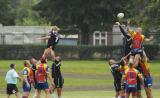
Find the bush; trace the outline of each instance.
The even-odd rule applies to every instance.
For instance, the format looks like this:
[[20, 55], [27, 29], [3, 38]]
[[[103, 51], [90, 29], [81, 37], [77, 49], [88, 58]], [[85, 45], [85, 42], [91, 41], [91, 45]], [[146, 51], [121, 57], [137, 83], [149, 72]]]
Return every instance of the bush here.
[[[56, 54], [56, 55], [60, 55], [63, 59], [85, 59], [83, 60], [92, 59], [108, 59], [112, 57], [119, 59], [122, 57], [122, 46], [57, 46], [55, 50]], [[32, 57], [34, 57], [38, 59], [41, 57], [46, 46], [38, 45], [0, 45], [0, 59], [28, 59]], [[156, 57], [158, 55], [159, 47], [158, 45], [148, 45], [144, 46], [147, 54], [150, 59], [155, 59], [155, 55]]]

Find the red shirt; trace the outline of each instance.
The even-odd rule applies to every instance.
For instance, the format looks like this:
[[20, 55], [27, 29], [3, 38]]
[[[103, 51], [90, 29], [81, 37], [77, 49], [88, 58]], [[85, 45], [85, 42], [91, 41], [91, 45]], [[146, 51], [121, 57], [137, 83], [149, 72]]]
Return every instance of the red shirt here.
[[138, 71], [134, 68], [130, 68], [126, 70], [125, 73], [125, 77], [127, 84], [133, 85], [137, 84]]
[[133, 37], [133, 44], [132, 48], [141, 48], [142, 46], [142, 44], [143, 38], [141, 34], [137, 34], [137, 32]]

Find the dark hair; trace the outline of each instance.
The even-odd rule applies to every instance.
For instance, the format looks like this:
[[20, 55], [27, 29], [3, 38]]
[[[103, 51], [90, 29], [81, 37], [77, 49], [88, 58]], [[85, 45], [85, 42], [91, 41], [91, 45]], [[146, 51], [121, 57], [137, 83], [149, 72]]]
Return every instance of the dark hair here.
[[129, 63], [129, 67], [133, 67], [133, 63]]
[[47, 63], [46, 60], [46, 58], [45, 57], [41, 57], [40, 59], [41, 63]]
[[114, 58], [109, 58], [108, 63], [110, 66], [111, 64], [110, 60], [117, 60]]
[[15, 64], [10, 64], [10, 68], [14, 68]]

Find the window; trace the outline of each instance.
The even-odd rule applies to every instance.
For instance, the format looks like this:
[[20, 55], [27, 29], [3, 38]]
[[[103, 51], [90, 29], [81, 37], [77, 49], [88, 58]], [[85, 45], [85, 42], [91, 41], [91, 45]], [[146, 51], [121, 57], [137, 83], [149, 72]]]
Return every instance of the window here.
[[97, 38], [95, 41], [95, 45], [99, 45], [99, 40]]
[[102, 39], [101, 41], [101, 45], [106, 45], [105, 40], [106, 39]]
[[106, 35], [104, 31], [102, 34], [101, 32], [101, 37], [105, 38]]
[[99, 37], [99, 33], [95, 33], [95, 37]]
[[107, 45], [107, 32], [105, 32], [95, 31], [93, 34], [93, 45]]

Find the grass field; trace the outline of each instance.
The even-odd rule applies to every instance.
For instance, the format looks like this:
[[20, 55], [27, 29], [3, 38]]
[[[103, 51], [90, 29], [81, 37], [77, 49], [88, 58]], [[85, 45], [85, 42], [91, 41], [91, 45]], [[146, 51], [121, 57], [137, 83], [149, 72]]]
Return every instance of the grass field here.
[[[111, 98], [114, 96], [113, 79], [108, 67], [107, 61], [82, 61], [76, 60], [74, 61], [64, 61], [63, 60], [61, 69], [65, 80], [63, 98], [98, 98], [96, 97], [103, 98]], [[23, 68], [23, 60], [0, 60], [0, 76], [1, 74], [0, 81], [0, 91], [4, 93], [5, 89], [6, 84], [5, 83], [5, 76], [6, 72], [9, 70], [9, 66], [12, 62], [13, 63], [17, 65], [16, 68], [19, 73], [21, 73]], [[154, 84], [159, 84], [160, 80], [160, 76], [159, 72], [160, 68], [160, 61], [151, 61], [150, 64], [151, 72], [154, 79]], [[154, 90], [154, 98], [160, 98], [160, 90], [156, 90], [158, 89]], [[22, 88], [21, 83], [18, 83], [18, 87], [21, 88]], [[2, 94], [0, 95], [5, 97], [0, 97], [1, 98], [6, 98], [5, 95], [6, 94]], [[51, 66], [51, 62], [48, 62], [48, 65]], [[156, 88], [159, 88], [157, 85]]]
[[[114, 98], [114, 91], [66, 91], [61, 95], [63, 95], [62, 98]], [[160, 98], [160, 92], [159, 94], [160, 90], [154, 90], [153, 92], [154, 98]], [[4, 94], [0, 94], [0, 98], [6, 98], [6, 95]], [[146, 98], [144, 91], [143, 94], [142, 92], [143, 98]], [[16, 98], [13, 94], [11, 97], [12, 98]], [[45, 98], [44, 95], [44, 93], [41, 98]], [[32, 94], [33, 95], [32, 93], [29, 98], [32, 98]], [[58, 98], [57, 96], [56, 98]], [[55, 95], [56, 97], [56, 94]]]

